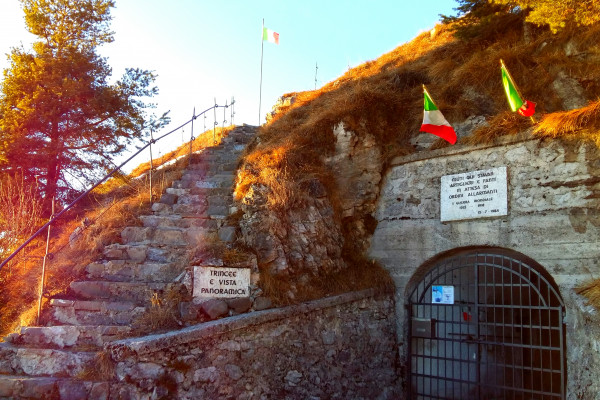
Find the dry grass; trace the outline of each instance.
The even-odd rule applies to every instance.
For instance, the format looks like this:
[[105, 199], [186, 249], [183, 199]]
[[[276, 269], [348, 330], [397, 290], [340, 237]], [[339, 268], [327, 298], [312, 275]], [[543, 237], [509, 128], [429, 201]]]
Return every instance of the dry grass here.
[[576, 292], [581, 295], [587, 298], [590, 304], [594, 306], [596, 309], [600, 309], [600, 279], [595, 279], [595, 280], [588, 282], [577, 289]]
[[104, 351], [96, 352], [94, 367], [87, 368], [80, 372], [77, 376], [78, 379], [84, 381], [108, 381], [114, 378], [115, 372], [115, 365], [108, 353]]
[[[393, 157], [411, 152], [410, 139], [419, 133], [423, 110], [422, 84], [426, 84], [438, 106], [450, 123], [462, 122], [471, 115], [485, 115], [490, 125], [479, 129], [470, 137], [461, 139], [461, 143], [488, 143], [503, 135], [515, 134], [532, 127], [530, 120], [509, 111], [500, 76], [500, 59], [504, 60], [525, 98], [537, 103], [538, 115], [562, 111], [562, 100], [554, 90], [552, 84], [560, 73], [567, 73], [584, 87], [588, 98], [600, 98], [600, 24], [575, 31], [566, 30], [554, 35], [546, 29], [533, 29], [530, 40], [524, 41], [521, 19], [510, 16], [489, 23], [468, 40], [459, 40], [453, 36], [452, 26], [437, 25], [434, 32], [426, 32], [377, 59], [349, 70], [341, 77], [317, 90], [286, 94], [297, 97], [294, 103], [281, 109], [270, 122], [260, 129], [260, 143], [246, 155], [236, 189], [237, 199], [265, 197], [267, 207], [276, 212], [302, 206], [302, 183], [315, 177], [323, 182], [335, 209], [340, 208], [336, 200], [344, 197], [348, 188], [339, 187], [323, 160], [335, 150], [335, 138], [331, 129], [340, 122], [360, 136], [368, 134], [375, 137], [384, 157], [383, 168]], [[278, 299], [294, 282], [279, 281], [263, 274], [263, 287]], [[576, 127], [595, 127], [597, 122], [591, 109], [581, 111], [582, 117], [576, 117]], [[328, 290], [318, 288], [319, 281], [306, 286], [317, 297]], [[567, 43], [580, 51], [576, 56], [565, 55]], [[544, 120], [539, 127], [553, 125], [552, 120]], [[566, 129], [568, 125], [565, 120], [557, 123]], [[443, 143], [435, 143], [434, 148], [444, 147]], [[581, 137], [584, 131], [572, 131]]]
[[148, 333], [175, 329], [181, 327], [182, 323], [178, 320], [179, 312], [178, 307], [183, 298], [182, 294], [178, 291], [173, 289], [169, 289], [161, 294], [155, 293], [151, 300], [151, 305], [149, 309], [134, 320], [132, 324], [132, 329], [136, 334], [141, 335]]
[[[120, 242], [120, 234], [124, 227], [140, 225], [138, 216], [150, 210], [149, 178], [143, 165], [128, 176], [120, 175], [108, 180], [56, 223], [51, 227], [51, 244], [50, 251], [54, 256], [48, 261], [45, 290], [42, 301], [43, 309], [51, 297], [65, 293], [71, 282], [82, 277], [85, 267], [100, 256], [101, 252], [106, 245]], [[16, 331], [22, 326], [36, 325], [42, 258], [45, 250], [45, 234], [34, 241], [12, 262], [0, 272], [0, 336]], [[187, 158], [183, 157], [173, 164], [159, 170], [152, 174], [153, 195], [156, 199], [174, 180], [181, 178], [182, 168], [187, 164]], [[196, 138], [193, 144], [194, 151], [213, 145], [212, 131], [208, 131]], [[178, 149], [154, 163], [155, 167], [189, 152], [189, 144], [185, 144]], [[218, 131], [217, 144], [234, 128], [229, 127]], [[78, 229], [80, 234], [71, 236]], [[46, 320], [42, 312], [42, 324]], [[162, 310], [155, 311], [158, 315]]]
[[274, 276], [266, 270], [261, 270], [260, 285], [265, 295], [271, 299], [276, 306], [283, 306], [354, 291], [373, 288], [381, 292], [393, 292], [395, 288], [393, 281], [388, 272], [378, 263], [363, 259], [359, 261], [348, 262], [348, 267], [341, 272], [319, 276], [315, 276], [299, 281], [291, 281], [288, 277]]
[[534, 127], [534, 133], [539, 136], [553, 138], [578, 139], [589, 139], [594, 141], [599, 148], [600, 146], [600, 136], [597, 134], [600, 129], [600, 99], [589, 104], [585, 107], [569, 111], [557, 112], [545, 115], [541, 121]]

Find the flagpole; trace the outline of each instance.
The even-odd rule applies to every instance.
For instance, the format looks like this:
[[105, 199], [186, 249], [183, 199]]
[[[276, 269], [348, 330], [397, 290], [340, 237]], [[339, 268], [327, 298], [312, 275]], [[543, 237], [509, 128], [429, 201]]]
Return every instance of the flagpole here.
[[263, 67], [263, 61], [264, 39], [264, 17], [262, 20], [261, 41], [261, 57], [260, 78], [259, 99], [259, 110], [258, 115], [259, 113], [258, 122], [258, 126], [260, 126], [261, 114], [261, 109], [262, 89]]
[[437, 105], [434, 101], [432, 97], [429, 93], [424, 84], [422, 84], [424, 93], [426, 93], [428, 96], [430, 101], [437, 107]]
[[[522, 99], [524, 98], [521, 93], [512, 76], [507, 68], [504, 63], [502, 59], [500, 59], [501, 66], [504, 70], [505, 71], [508, 78], [515, 89], [520, 98]], [[530, 116], [529, 118], [534, 125], [536, 122], [534, 116]]]

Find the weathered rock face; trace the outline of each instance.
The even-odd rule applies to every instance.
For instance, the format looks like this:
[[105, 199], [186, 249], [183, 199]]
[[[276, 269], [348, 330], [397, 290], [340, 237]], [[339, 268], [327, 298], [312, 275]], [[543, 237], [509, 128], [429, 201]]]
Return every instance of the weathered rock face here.
[[374, 211], [379, 190], [379, 183], [381, 179], [381, 172], [382, 158], [381, 151], [374, 137], [368, 134], [360, 137], [352, 131], [346, 130], [343, 123], [339, 123], [332, 129], [336, 139], [335, 154], [325, 160], [326, 165], [333, 170], [342, 195], [340, 197], [342, 212], [342, 217], [349, 217], [359, 214], [370, 213]]
[[325, 190], [318, 181], [314, 181], [306, 194], [302, 208], [293, 208], [279, 212], [271, 211], [266, 207], [263, 194], [266, 188], [253, 188], [250, 195], [242, 200], [242, 209], [246, 214], [240, 222], [241, 231], [246, 244], [256, 251], [259, 264], [268, 269], [273, 275], [290, 276], [316, 275], [320, 273], [335, 272], [343, 268], [345, 264], [341, 258], [341, 249], [343, 245], [343, 237], [334, 217], [333, 209], [325, 194]]
[[323, 161], [333, 172], [339, 192], [340, 215], [335, 214], [325, 187], [315, 178], [301, 185], [301, 204], [288, 209], [275, 211], [265, 206], [269, 188], [254, 185], [242, 202], [241, 209], [245, 212], [240, 224], [243, 241], [257, 253], [259, 264], [275, 275], [295, 277], [291, 286], [291, 294], [295, 293], [295, 285], [306, 283], [308, 278], [342, 270], [346, 265], [342, 257], [344, 246], [354, 246], [357, 252], [364, 252], [368, 247], [372, 229], [369, 218], [375, 209], [381, 178], [382, 157], [380, 148], [372, 135], [361, 137], [349, 130], [341, 123], [332, 129], [336, 140], [335, 153]]
[[552, 84], [552, 87], [562, 101], [564, 109], [569, 110], [580, 108], [585, 106], [587, 103], [584, 90], [577, 80], [567, 75], [564, 71], [560, 71], [557, 77]]
[[282, 108], [291, 106], [295, 102], [296, 98], [295, 94], [290, 96], [283, 96], [279, 97], [277, 101], [273, 107], [272, 106], [272, 111], [267, 113], [266, 116], [266, 122], [268, 123], [280, 112]]

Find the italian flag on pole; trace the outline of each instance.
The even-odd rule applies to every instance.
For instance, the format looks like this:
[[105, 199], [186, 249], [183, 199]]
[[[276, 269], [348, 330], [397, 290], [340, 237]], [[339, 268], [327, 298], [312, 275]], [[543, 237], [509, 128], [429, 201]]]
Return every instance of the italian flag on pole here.
[[535, 113], [535, 103], [528, 100], [523, 100], [512, 77], [501, 59], [501, 69], [502, 81], [510, 108], [513, 112], [517, 112], [524, 117], [532, 117]]
[[433, 101], [426, 88], [423, 85], [424, 95], [424, 111], [423, 122], [420, 131], [430, 133], [440, 137], [451, 144], [455, 144], [458, 139], [454, 130], [441, 113]]
[[272, 43], [279, 44], [279, 33], [273, 31], [265, 27], [263, 27], [263, 41], [267, 41]]

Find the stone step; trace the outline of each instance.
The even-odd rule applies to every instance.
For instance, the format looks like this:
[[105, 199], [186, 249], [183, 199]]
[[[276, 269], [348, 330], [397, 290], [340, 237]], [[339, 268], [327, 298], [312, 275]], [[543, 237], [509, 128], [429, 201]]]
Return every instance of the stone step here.
[[209, 206], [209, 207], [214, 206], [228, 206], [228, 207], [233, 204], [233, 196], [231, 195], [226, 196], [220, 195], [211, 195], [213, 196], [208, 196], [206, 199]]
[[185, 266], [181, 263], [154, 263], [148, 262], [140, 263], [123, 260], [110, 260], [102, 262], [94, 262], [87, 265], [85, 269], [86, 274], [86, 278], [94, 280], [103, 280], [121, 282], [171, 282], [181, 274], [185, 270]]
[[109, 398], [110, 387], [108, 382], [92, 381], [85, 381], [77, 379], [47, 377], [8, 375], [0, 375], [0, 399], [34, 399], [57, 400], [105, 400]]
[[105, 247], [103, 254], [105, 259], [110, 260], [123, 260], [139, 262], [149, 261], [148, 262], [168, 263], [181, 260], [184, 256], [187, 249], [184, 247], [161, 246], [146, 244], [112, 244]]
[[178, 215], [149, 215], [147, 216], [141, 216], [140, 218], [144, 226], [149, 227], [167, 227], [190, 228], [194, 227], [199, 228], [203, 228], [213, 230], [217, 228], [217, 225], [215, 221], [210, 219], [206, 216], [189, 216], [189, 217]]
[[39, 376], [50, 375], [56, 377], [75, 377], [94, 370], [97, 358], [97, 352], [70, 351], [66, 350], [20, 347], [15, 346], [9, 343], [0, 343], [0, 374], [9, 375], [18, 375]]
[[209, 206], [207, 210], [206, 213], [207, 214], [209, 218], [216, 220], [221, 220], [226, 219], [230, 212], [230, 210], [229, 206], [217, 205], [213, 206]]
[[136, 318], [146, 312], [146, 308], [132, 302], [107, 301], [74, 300], [60, 299], [52, 299], [48, 310], [51, 321], [56, 324], [61, 325], [73, 325], [77, 326], [98, 325], [104, 325], [108, 326], [117, 325], [129, 325]]
[[197, 163], [191, 164], [186, 167], [185, 174], [204, 174], [204, 176], [208, 176], [218, 174], [224, 171], [231, 172], [236, 171], [238, 164], [238, 160], [232, 161], [220, 162], [216, 164], [212, 163]]
[[208, 171], [201, 169], [186, 169], [179, 180], [184, 181], [189, 181], [194, 182], [203, 180], [209, 178], [209, 177], [215, 175], [213, 174], [208, 174]]
[[192, 186], [198, 188], [231, 188], [235, 181], [235, 174], [229, 174], [223, 173], [206, 178], [202, 181], [198, 181]]
[[23, 327], [17, 337], [12, 340], [13, 344], [59, 349], [83, 346], [96, 346], [100, 349], [105, 343], [128, 337], [131, 333], [131, 328], [128, 326], [121, 326], [113, 325], [109, 326], [83, 325], [76, 326], [72, 325], [55, 325], [57, 326], [33, 327]]
[[185, 194], [179, 195], [177, 199], [177, 204], [199, 205], [201, 205], [206, 206], [208, 203], [206, 197], [196, 194], [191, 194], [187, 193]]
[[116, 301], [133, 302], [137, 304], [142, 305], [149, 303], [154, 293], [163, 289], [166, 284], [162, 283], [157, 283], [152, 287], [143, 283], [119, 282], [97, 281], [73, 281], [69, 286], [70, 294], [75, 298], [83, 300], [102, 301]]
[[100, 301], [105, 300], [131, 302], [141, 305], [149, 305], [154, 294], [163, 292], [172, 287], [180, 286], [181, 284], [161, 282], [120, 282], [102, 281], [98, 280], [94, 281], [74, 281], [70, 283], [69, 289], [72, 294], [78, 298], [84, 300], [93, 300]]
[[[182, 247], [193, 246], [198, 244], [205, 240], [210, 233], [208, 229], [200, 227], [181, 228], [179, 227], [127, 227], [121, 232], [122, 241], [126, 244], [142, 244], [165, 245], [176, 247]], [[212, 209], [210, 206], [206, 212], [201, 214], [213, 219], [213, 215], [222, 213], [222, 209]]]
[[186, 239], [186, 231], [184, 228], [172, 227], [139, 227], [135, 226], [124, 228], [121, 234], [123, 244], [138, 243], [149, 243], [174, 246], [185, 246], [189, 243]]

